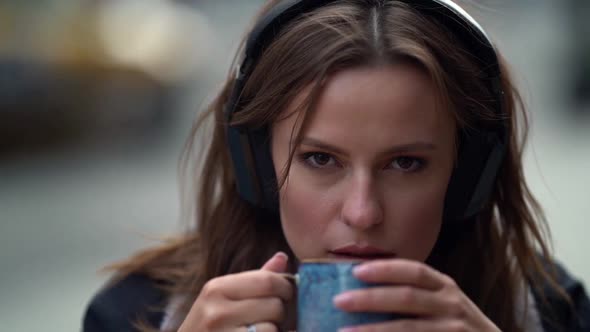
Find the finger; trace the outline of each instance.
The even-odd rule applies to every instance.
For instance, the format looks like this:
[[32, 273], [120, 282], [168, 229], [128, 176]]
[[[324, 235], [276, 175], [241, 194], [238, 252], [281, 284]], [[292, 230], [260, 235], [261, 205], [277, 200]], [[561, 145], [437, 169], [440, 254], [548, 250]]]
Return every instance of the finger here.
[[288, 302], [293, 296], [293, 286], [288, 280], [281, 275], [277, 273], [267, 271], [255, 270], [220, 277], [213, 280], [207, 285], [206, 291], [214, 294], [219, 293], [229, 300], [241, 300], [253, 298], [274, 297], [278, 297]]
[[[275, 324], [268, 322], [263, 322], [259, 323], [248, 325], [241, 329], [240, 332], [249, 332], [253, 330], [257, 332], [279, 332], [278, 328]], [[248, 328], [251, 327], [250, 329]]]
[[387, 260], [377, 260], [361, 264], [355, 268], [353, 272], [356, 277], [366, 282], [373, 283], [380, 283], [401, 284], [408, 285], [431, 290], [437, 290], [452, 282], [452, 279], [429, 266], [421, 262], [402, 259], [391, 259]]
[[409, 286], [394, 286], [390, 287], [375, 287], [350, 291], [337, 295], [334, 299], [334, 305], [342, 310], [352, 312], [389, 312], [421, 316], [427, 316], [432, 317], [446, 314], [450, 307], [448, 302], [442, 293], [422, 289]]
[[455, 320], [440, 320], [418, 319], [404, 319], [402, 320], [397, 320], [381, 323], [368, 324], [340, 329], [339, 332], [405, 332], [409, 331], [418, 332], [437, 332], [460, 331], [476, 331], [468, 326], [466, 322]]
[[285, 253], [281, 252], [278, 252], [266, 262], [261, 269], [263, 270], [275, 272], [279, 273], [286, 272], [287, 268], [288, 257]]
[[269, 322], [275, 324], [279, 324], [285, 319], [285, 306], [282, 300], [276, 297], [270, 298], [262, 298], [245, 300], [232, 302], [227, 304], [227, 310], [231, 313], [227, 315], [227, 319], [230, 324], [236, 326], [245, 326], [260, 322]]

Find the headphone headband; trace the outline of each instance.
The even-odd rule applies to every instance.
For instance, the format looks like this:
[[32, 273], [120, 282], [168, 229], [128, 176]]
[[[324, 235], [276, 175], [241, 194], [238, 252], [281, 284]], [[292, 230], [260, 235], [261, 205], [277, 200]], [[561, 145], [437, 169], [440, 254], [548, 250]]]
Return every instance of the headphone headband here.
[[[422, 14], [432, 16], [447, 28], [464, 43], [469, 50], [476, 51], [475, 58], [481, 62], [488, 78], [491, 79], [500, 76], [500, 70], [495, 50], [487, 34], [475, 19], [468, 14], [465, 10], [451, 0], [399, 0], [398, 1], [409, 5]], [[275, 5], [254, 27], [248, 37], [244, 51], [244, 56], [239, 67], [239, 72], [245, 74], [250, 72], [264, 51], [274, 39], [281, 28], [303, 13], [307, 13], [339, 0], [284, 0]], [[367, 2], [383, 2], [377, 0]]]

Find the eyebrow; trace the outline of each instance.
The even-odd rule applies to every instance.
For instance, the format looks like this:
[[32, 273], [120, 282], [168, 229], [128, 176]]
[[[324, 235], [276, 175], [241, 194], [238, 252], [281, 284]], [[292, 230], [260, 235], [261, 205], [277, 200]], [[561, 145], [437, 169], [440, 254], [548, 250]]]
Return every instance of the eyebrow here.
[[[436, 150], [437, 146], [433, 143], [421, 141], [414, 142], [393, 146], [383, 151], [379, 152], [379, 155], [386, 155], [409, 152], [422, 151], [427, 151]], [[340, 148], [321, 141], [317, 139], [309, 137], [304, 137], [301, 142], [301, 144], [318, 148], [334, 153], [344, 155], [348, 153]]]

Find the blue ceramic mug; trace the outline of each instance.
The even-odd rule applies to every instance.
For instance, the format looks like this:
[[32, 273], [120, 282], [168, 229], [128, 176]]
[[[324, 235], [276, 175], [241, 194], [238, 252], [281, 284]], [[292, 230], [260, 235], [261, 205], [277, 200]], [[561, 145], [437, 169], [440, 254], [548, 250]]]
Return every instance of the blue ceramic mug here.
[[295, 278], [297, 286], [297, 332], [336, 332], [339, 328], [357, 325], [375, 323], [394, 319], [395, 315], [383, 313], [368, 313], [357, 312], [351, 313], [340, 310], [333, 305], [333, 297], [348, 290], [379, 286], [375, 284], [368, 284], [355, 278], [352, 273], [353, 267], [361, 262], [358, 261], [307, 260], [299, 264], [298, 273]]

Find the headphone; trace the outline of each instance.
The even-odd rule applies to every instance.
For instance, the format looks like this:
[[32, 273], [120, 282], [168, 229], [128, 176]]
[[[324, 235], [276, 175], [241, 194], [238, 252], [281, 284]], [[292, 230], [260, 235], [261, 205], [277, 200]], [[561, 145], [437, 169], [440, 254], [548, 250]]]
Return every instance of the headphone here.
[[[339, 0], [283, 0], [276, 5], [257, 23], [248, 37], [244, 50], [244, 54], [236, 69], [236, 78], [224, 110], [227, 123], [226, 136], [235, 176], [237, 191], [241, 198], [258, 208], [276, 213], [279, 205], [277, 181], [270, 152], [269, 128], [254, 129], [243, 126], [229, 126], [232, 116], [240, 110], [240, 95], [259, 58], [281, 29], [294, 18]], [[459, 139], [460, 143], [457, 162], [448, 186], [444, 206], [444, 220], [464, 220], [472, 217], [482, 210], [490, 198], [498, 171], [506, 151], [508, 136], [506, 120], [503, 120], [496, 126], [474, 130], [462, 130]], [[507, 119], [502, 107], [503, 93], [501, 86], [501, 73], [497, 55], [492, 43], [478, 23], [459, 6], [450, 0], [399, 0], [409, 5], [423, 15], [434, 18], [448, 29], [472, 54], [483, 71], [484, 78], [494, 98], [494, 112], [500, 119]], [[377, 3], [373, 0], [367, 0], [368, 4]]]

